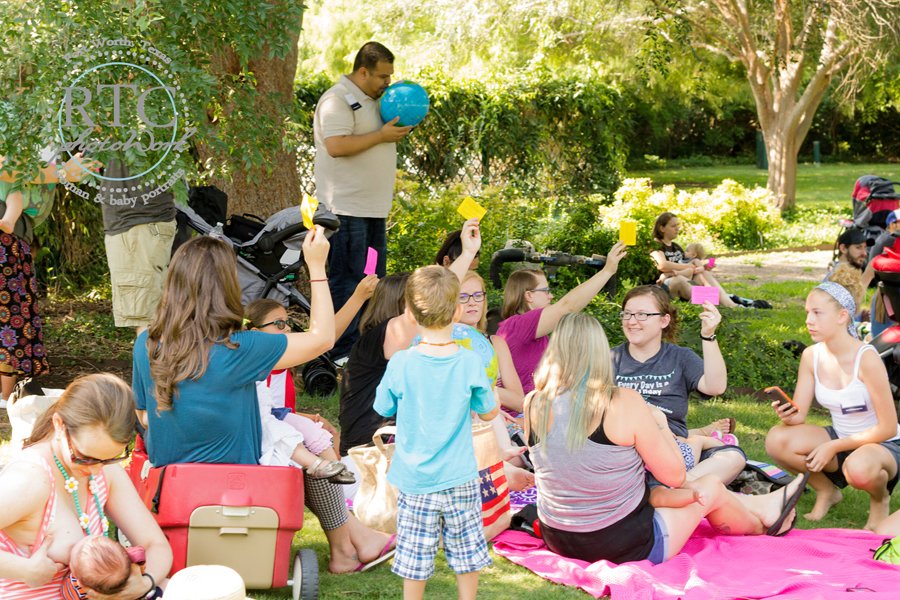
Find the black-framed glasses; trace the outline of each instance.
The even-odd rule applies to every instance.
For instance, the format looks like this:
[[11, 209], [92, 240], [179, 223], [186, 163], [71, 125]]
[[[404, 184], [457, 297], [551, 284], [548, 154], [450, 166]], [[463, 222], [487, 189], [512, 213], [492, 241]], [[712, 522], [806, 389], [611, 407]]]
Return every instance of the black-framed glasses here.
[[549, 287], [544, 287], [540, 288], [534, 288], [527, 291], [536, 292], [541, 292], [549, 294], [551, 293], [551, 291]]
[[646, 321], [650, 316], [660, 316], [665, 313], [659, 312], [639, 312], [621, 311], [619, 314], [620, 319], [624, 322], [629, 320], [633, 317], [640, 322]]
[[261, 329], [270, 325], [274, 325], [279, 331], [283, 331], [286, 329], [292, 329], [294, 322], [290, 319], [278, 319], [260, 325], [256, 328]]
[[486, 292], [480, 291], [469, 294], [467, 293], [459, 293], [458, 303], [465, 304], [471, 299], [479, 303], [484, 301], [486, 297]]
[[85, 466], [102, 465], [112, 464], [124, 461], [130, 457], [131, 451], [130, 447], [126, 446], [123, 454], [109, 459], [98, 459], [86, 456], [77, 450], [71, 439], [68, 429], [66, 429], [66, 438], [70, 453], [70, 459], [72, 463]]

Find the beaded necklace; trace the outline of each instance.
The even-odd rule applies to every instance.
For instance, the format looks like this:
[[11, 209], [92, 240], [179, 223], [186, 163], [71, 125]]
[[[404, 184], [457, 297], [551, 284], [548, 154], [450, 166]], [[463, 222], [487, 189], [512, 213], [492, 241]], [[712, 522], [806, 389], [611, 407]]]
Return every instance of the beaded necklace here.
[[[73, 496], [76, 511], [80, 527], [83, 529], [86, 535], [90, 535], [90, 520], [89, 516], [83, 513], [79, 502], [77, 490], [79, 485], [77, 480], [68, 473], [54, 452], [53, 457], [56, 465], [64, 478], [64, 487], [67, 492]], [[97, 483], [94, 479], [93, 475], [90, 475], [88, 481], [88, 488], [94, 500], [100, 519], [104, 536], [109, 534], [109, 522], [103, 510], [97, 494]]]

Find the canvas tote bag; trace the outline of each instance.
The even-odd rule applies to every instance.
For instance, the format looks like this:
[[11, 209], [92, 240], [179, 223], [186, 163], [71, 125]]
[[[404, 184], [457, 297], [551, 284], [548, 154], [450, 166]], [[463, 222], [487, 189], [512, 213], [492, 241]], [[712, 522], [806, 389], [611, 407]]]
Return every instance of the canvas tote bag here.
[[386, 426], [378, 429], [373, 435], [373, 446], [360, 446], [349, 449], [349, 454], [353, 459], [361, 476], [360, 486], [354, 499], [353, 509], [356, 516], [361, 522], [373, 529], [389, 533], [396, 533], [397, 504], [399, 492], [397, 488], [387, 481], [387, 474], [394, 449], [394, 443], [384, 443], [383, 436], [396, 435], [396, 426]]

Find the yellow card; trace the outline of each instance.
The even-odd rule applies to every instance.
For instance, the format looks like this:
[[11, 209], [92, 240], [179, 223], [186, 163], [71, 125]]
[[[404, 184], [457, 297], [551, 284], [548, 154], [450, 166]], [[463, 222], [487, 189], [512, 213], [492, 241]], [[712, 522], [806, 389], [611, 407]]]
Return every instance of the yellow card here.
[[619, 239], [626, 245], [636, 245], [637, 227], [637, 223], [633, 221], [622, 221], [620, 224], [620, 232]]
[[464, 219], [468, 220], [474, 218], [480, 221], [486, 213], [488, 211], [473, 199], [467, 195], [457, 209], [458, 213], [462, 215]]
[[313, 219], [317, 209], [318, 203], [317, 199], [305, 193], [300, 207], [303, 223], [307, 230], [312, 230], [314, 227]]

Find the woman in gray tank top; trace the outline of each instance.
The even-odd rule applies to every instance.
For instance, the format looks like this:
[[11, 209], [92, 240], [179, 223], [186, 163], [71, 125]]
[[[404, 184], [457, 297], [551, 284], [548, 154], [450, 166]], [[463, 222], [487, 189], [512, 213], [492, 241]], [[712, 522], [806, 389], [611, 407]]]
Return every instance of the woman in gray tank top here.
[[[780, 491], [760, 496], [742, 496], [731, 493], [712, 475], [687, 482], [682, 456], [669, 429], [658, 424], [649, 407], [636, 391], [615, 387], [609, 346], [601, 325], [594, 318], [579, 312], [562, 318], [535, 374], [535, 391], [526, 398], [526, 432], [529, 437], [538, 490], [538, 510], [544, 540], [553, 552], [593, 562], [602, 559], [618, 562], [648, 559], [657, 564], [678, 553], [704, 516], [722, 533], [783, 535], [793, 526], [794, 507], [806, 482], [800, 477]], [[654, 508], [649, 505], [646, 470], [664, 485], [696, 489], [699, 500], [681, 508]]]

